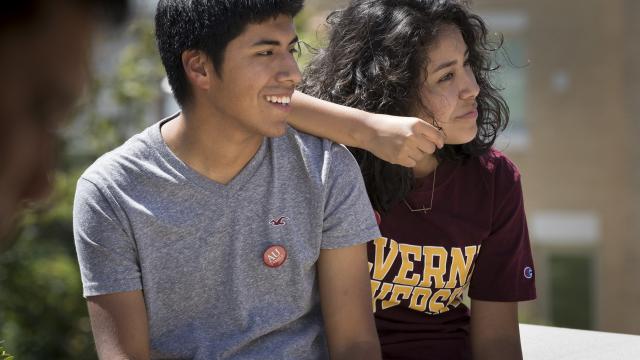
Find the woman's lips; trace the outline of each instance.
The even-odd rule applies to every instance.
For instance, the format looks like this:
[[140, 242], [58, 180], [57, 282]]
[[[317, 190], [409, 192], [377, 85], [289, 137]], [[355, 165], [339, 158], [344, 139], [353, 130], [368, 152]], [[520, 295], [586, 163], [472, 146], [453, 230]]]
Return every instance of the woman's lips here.
[[478, 113], [477, 109], [475, 109], [473, 110], [468, 112], [460, 116], [458, 116], [458, 118], [463, 119], [473, 118], [474, 119], [478, 117]]

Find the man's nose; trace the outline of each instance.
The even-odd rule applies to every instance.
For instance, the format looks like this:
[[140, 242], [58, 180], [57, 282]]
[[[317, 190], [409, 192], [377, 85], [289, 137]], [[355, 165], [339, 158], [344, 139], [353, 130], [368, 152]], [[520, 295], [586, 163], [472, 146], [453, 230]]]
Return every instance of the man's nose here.
[[301, 82], [302, 78], [302, 75], [298, 67], [298, 65], [294, 55], [289, 53], [283, 61], [281, 70], [277, 73], [277, 81], [281, 82], [290, 83], [294, 86]]

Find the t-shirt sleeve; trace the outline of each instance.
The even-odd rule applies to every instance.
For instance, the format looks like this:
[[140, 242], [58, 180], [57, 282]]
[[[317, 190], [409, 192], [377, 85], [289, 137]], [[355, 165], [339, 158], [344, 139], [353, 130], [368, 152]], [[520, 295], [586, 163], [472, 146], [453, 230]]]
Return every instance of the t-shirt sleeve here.
[[81, 177], [78, 183], [74, 202], [73, 217], [73, 227], [75, 244], [78, 258], [83, 286], [83, 293], [85, 297], [112, 293], [138, 290], [142, 289], [140, 271], [135, 244], [122, 221], [123, 215], [118, 216], [114, 202], [93, 183]]
[[490, 236], [483, 240], [470, 283], [469, 296], [476, 300], [509, 302], [535, 299], [536, 295], [534, 268], [525, 213], [520, 177], [516, 166], [503, 157], [501, 163], [495, 169], [494, 206]]
[[327, 249], [344, 247], [364, 243], [380, 236], [374, 213], [366, 191], [359, 167], [352, 155], [344, 146], [325, 141], [325, 148], [328, 153], [326, 161], [325, 171], [323, 175], [325, 195], [324, 200], [324, 214], [322, 244], [320, 248]]

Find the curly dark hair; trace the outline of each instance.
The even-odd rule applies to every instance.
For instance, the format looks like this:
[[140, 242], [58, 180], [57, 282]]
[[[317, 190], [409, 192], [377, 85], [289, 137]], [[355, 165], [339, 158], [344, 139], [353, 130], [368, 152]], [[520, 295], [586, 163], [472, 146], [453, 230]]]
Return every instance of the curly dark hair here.
[[[490, 81], [490, 73], [496, 69], [491, 60], [490, 54], [502, 46], [502, 38], [495, 42], [489, 40], [486, 26], [480, 17], [469, 12], [465, 2], [450, 0], [354, 0], [344, 9], [335, 11], [328, 16], [329, 42], [327, 47], [318, 51], [304, 72], [303, 81], [299, 88], [304, 93], [336, 103], [372, 112], [411, 117], [412, 111], [420, 103], [420, 90], [424, 77], [423, 70], [427, 61], [427, 50], [434, 42], [442, 28], [448, 25], [454, 25], [459, 29], [468, 48], [468, 60], [480, 90], [476, 99], [478, 115], [477, 119], [478, 133], [471, 142], [459, 145], [446, 145], [435, 153], [439, 161], [462, 161], [473, 156], [479, 156], [489, 151], [499, 132], [508, 124], [509, 110], [497, 87]], [[360, 165], [369, 196], [375, 209], [384, 212], [403, 199], [412, 189], [414, 182], [412, 169], [382, 161], [366, 150], [350, 148]]]

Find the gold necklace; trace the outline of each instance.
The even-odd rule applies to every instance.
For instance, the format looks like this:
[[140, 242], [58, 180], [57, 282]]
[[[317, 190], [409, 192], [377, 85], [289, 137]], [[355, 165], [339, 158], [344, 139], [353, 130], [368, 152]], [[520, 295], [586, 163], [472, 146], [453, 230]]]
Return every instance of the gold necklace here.
[[408, 202], [404, 198], [403, 201], [404, 203], [411, 212], [417, 212], [421, 211], [425, 213], [425, 214], [432, 209], [434, 194], [436, 178], [437, 166], [437, 164], [434, 170], [434, 173], [430, 203], [429, 207], [427, 208], [423, 206], [422, 208], [414, 209], [410, 206]]

